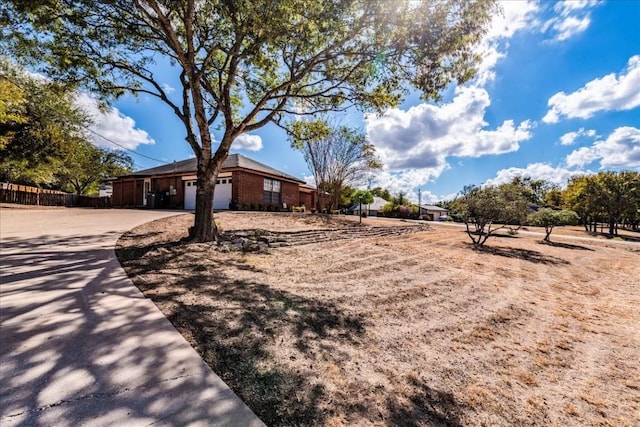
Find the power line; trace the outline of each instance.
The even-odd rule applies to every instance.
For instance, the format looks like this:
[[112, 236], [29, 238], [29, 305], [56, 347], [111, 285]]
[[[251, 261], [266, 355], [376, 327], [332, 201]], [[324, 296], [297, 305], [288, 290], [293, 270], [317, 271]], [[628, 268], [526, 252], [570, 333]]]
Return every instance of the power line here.
[[126, 147], [106, 137], [84, 125], [81, 125], [83, 128], [94, 134], [115, 145], [125, 150], [138, 155], [139, 156], [144, 157], [151, 160], [159, 162], [163, 164], [170, 164], [170, 162], [168, 162], [154, 158], [138, 152], [132, 149]]
[[[97, 132], [82, 124], [80, 126], [86, 130], [119, 147], [122, 149], [137, 155], [160, 163], [166, 165], [171, 163], [169, 162], [163, 161], [138, 152], [132, 149], [128, 148]], [[27, 90], [24, 87], [15, 81], [7, 75], [2, 75], [3, 79], [4, 78], [17, 87], [23, 90]]]

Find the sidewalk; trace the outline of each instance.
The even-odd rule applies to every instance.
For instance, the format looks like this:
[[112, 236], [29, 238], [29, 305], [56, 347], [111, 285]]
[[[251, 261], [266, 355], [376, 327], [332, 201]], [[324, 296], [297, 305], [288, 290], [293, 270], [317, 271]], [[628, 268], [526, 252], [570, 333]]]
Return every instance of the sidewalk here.
[[149, 425], [174, 426], [260, 426], [264, 425], [204, 362], [155, 306], [140, 293], [126, 276], [115, 257], [113, 245], [121, 233], [143, 222], [180, 213], [151, 211], [74, 209], [36, 210], [0, 209], [0, 426], [49, 425], [53, 426], [106, 425], [144, 426]]

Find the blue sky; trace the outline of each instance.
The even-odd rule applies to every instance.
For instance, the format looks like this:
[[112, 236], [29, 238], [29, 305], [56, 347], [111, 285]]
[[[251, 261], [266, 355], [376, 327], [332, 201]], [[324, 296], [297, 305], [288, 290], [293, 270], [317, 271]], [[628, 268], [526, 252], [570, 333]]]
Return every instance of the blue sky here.
[[[423, 200], [434, 201], [450, 198], [468, 184], [504, 182], [519, 174], [564, 185], [570, 176], [603, 170], [640, 169], [640, 0], [600, 2], [585, 1], [548, 2], [502, 1], [503, 16], [496, 16], [480, 50], [484, 58], [476, 80], [464, 86], [449, 88], [439, 103], [423, 103], [416, 94], [410, 95], [400, 107], [378, 117], [351, 112], [341, 122], [365, 129], [385, 166], [371, 184], [387, 188], [393, 193], [403, 191], [417, 201], [418, 188], [422, 190]], [[192, 157], [193, 153], [185, 140], [182, 125], [164, 104], [150, 97], [124, 97], [105, 113], [97, 112], [93, 101], [84, 94], [79, 102], [95, 114], [94, 130], [143, 155], [166, 162]], [[233, 143], [232, 150], [303, 179], [311, 175], [300, 153], [292, 149], [284, 133], [274, 125], [269, 125]], [[160, 162], [132, 153], [137, 169], [157, 166]], [[113, 144], [96, 137], [95, 143], [113, 148]], [[171, 85], [170, 69], [165, 69], [167, 83]]]

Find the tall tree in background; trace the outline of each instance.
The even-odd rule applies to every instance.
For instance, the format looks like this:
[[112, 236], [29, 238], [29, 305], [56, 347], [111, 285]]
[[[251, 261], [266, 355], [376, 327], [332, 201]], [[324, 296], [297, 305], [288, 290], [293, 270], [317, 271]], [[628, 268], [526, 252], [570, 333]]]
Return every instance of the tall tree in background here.
[[578, 176], [572, 178], [563, 193], [564, 206], [578, 213], [587, 231], [597, 232], [597, 222], [603, 222], [607, 224], [609, 234], [613, 236], [617, 235], [618, 224], [625, 223], [636, 229], [640, 212], [640, 173], [633, 171], [627, 171], [615, 172], [609, 171], [591, 175]]
[[[399, 103], [407, 83], [422, 91], [424, 98], [434, 98], [453, 81], [461, 83], [472, 79], [478, 59], [474, 47], [485, 31], [495, 9], [493, 0], [445, 0], [437, 2], [358, 0], [327, 1], [307, 0], [133, 0], [47, 0], [41, 1], [11, 0], [0, 3], [0, 46], [11, 51], [15, 57], [40, 64], [45, 75], [83, 86], [110, 99], [127, 92], [154, 96], [166, 103], [184, 125], [186, 139], [197, 157], [196, 211], [193, 236], [196, 241], [208, 241], [217, 236], [212, 210], [215, 181], [232, 144], [239, 135], [256, 130], [271, 122], [287, 128], [287, 116], [294, 115], [312, 116], [318, 113], [339, 110], [355, 105], [365, 110], [380, 112]], [[179, 78], [180, 88], [173, 95], [154, 72], [158, 62], [172, 66]], [[215, 149], [211, 127], [219, 127], [222, 132]]]
[[77, 140], [82, 137], [83, 126], [90, 123], [83, 111], [74, 104], [72, 93], [66, 89], [57, 84], [32, 77], [3, 59], [0, 63], [0, 82], [3, 89], [0, 93], [0, 110], [5, 111], [0, 118], [0, 179], [8, 181], [39, 186], [56, 186], [56, 171], [62, 167], [64, 154], [72, 150]]
[[85, 140], [77, 140], [74, 149], [64, 154], [63, 165], [56, 174], [62, 188], [68, 191], [72, 191], [79, 195], [90, 193], [97, 193], [97, 186], [107, 178], [127, 174], [133, 169], [133, 162], [130, 156], [123, 152], [107, 150], [96, 146]]
[[392, 196], [388, 189], [384, 189], [378, 186], [379, 187], [374, 187], [371, 191], [373, 195], [381, 198], [387, 201], [391, 201], [392, 197]]
[[375, 149], [363, 132], [344, 126], [329, 129], [321, 137], [315, 138], [294, 139], [293, 145], [302, 151], [305, 160], [314, 177], [318, 194], [316, 198], [318, 211], [322, 211], [320, 192], [326, 192], [330, 193], [330, 201], [329, 210], [336, 209], [339, 204], [342, 190], [345, 185], [357, 185], [363, 182], [371, 172], [382, 167], [375, 154]]
[[592, 177], [595, 181], [598, 191], [598, 198], [603, 210], [605, 214], [605, 219], [608, 225], [610, 237], [618, 235], [618, 225], [623, 221], [625, 213], [640, 210], [640, 205], [637, 195], [637, 189], [640, 184], [639, 173], [630, 171], [610, 172], [601, 172]]
[[75, 93], [58, 85], [32, 76], [4, 60], [0, 60], [0, 180], [41, 187], [45, 186], [85, 194], [89, 191], [97, 192], [97, 185], [106, 178], [130, 172], [133, 166], [132, 159], [124, 153], [97, 147], [90, 142], [86, 134], [86, 127], [91, 123], [88, 117], [74, 102]]

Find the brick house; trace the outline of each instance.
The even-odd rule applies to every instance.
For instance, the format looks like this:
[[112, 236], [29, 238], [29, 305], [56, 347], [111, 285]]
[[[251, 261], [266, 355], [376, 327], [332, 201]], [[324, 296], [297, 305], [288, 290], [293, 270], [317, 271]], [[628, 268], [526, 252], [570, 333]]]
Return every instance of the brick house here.
[[[230, 208], [230, 202], [234, 200], [239, 209], [286, 209], [290, 207], [304, 205], [308, 208], [315, 206], [315, 189], [307, 185], [304, 181], [239, 154], [231, 154], [225, 161], [217, 179], [214, 196], [214, 210], [225, 210]], [[158, 208], [195, 209], [196, 177], [196, 159], [192, 158], [157, 167], [139, 171], [112, 179], [110, 183], [113, 187], [112, 200], [112, 207], [139, 207]]]

